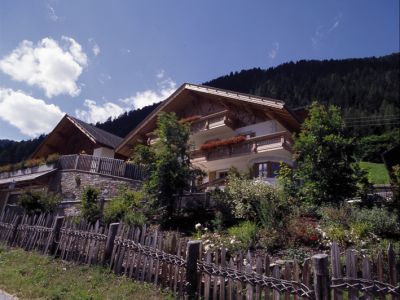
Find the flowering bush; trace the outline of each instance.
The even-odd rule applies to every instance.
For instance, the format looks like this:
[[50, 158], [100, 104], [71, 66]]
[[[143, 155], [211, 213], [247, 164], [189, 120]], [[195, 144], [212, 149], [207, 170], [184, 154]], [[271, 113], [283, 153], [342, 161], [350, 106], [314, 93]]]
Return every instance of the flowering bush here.
[[24, 166], [28, 168], [35, 167], [41, 165], [45, 163], [45, 160], [42, 158], [37, 158], [33, 159], [27, 160], [24, 162]]
[[46, 162], [46, 164], [50, 164], [54, 163], [58, 161], [60, 157], [60, 154], [56, 153], [52, 153], [54, 154], [51, 154], [47, 157]]
[[0, 173], [3, 172], [10, 172], [12, 169], [12, 165], [10, 164], [6, 164], [8, 165], [0, 166]]
[[310, 218], [302, 217], [292, 217], [288, 222], [287, 228], [287, 232], [291, 242], [293, 245], [300, 244], [311, 245], [316, 243], [319, 239], [319, 233], [316, 229], [316, 221]]

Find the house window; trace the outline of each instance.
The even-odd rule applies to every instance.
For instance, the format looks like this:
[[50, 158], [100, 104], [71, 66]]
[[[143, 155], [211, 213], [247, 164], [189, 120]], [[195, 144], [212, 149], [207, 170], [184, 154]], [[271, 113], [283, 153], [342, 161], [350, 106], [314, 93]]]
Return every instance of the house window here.
[[257, 172], [256, 177], [267, 178], [268, 176], [268, 163], [266, 162], [262, 163], [260, 163], [256, 164], [256, 170]]
[[220, 179], [224, 178], [227, 178], [228, 176], [228, 171], [220, 171], [222, 172], [218, 172], [218, 178], [222, 178]]
[[280, 163], [278, 162], [263, 162], [255, 164], [255, 177], [268, 178], [274, 178], [278, 176], [279, 175], [280, 167]]

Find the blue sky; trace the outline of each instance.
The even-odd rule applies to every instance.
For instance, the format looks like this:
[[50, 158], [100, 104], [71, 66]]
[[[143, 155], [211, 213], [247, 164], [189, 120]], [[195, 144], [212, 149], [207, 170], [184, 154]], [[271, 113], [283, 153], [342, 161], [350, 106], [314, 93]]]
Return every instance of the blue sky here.
[[286, 62], [302, 59], [316, 59], [379, 56], [399, 51], [399, 0], [362, 0], [326, 1], [314, 0], [272, 1], [206, 0], [198, 1], [168, 0], [119, 1], [79, 0], [35, 0], [31, 1], [1, 0], [0, 5], [0, 139], [4, 138], [18, 140], [30, 138], [49, 132], [65, 112], [89, 122], [103, 121], [110, 116], [116, 116], [122, 112], [163, 100], [183, 82], [201, 83], [231, 72], [256, 67], [266, 68]]

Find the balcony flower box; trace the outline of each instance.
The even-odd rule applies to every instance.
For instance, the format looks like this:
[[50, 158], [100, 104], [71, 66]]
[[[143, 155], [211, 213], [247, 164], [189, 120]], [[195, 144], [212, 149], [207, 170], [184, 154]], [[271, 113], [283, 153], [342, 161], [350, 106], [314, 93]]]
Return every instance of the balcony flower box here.
[[240, 143], [246, 140], [246, 137], [242, 135], [240, 135], [228, 139], [220, 140], [213, 141], [205, 143], [206, 144], [201, 145], [200, 149], [204, 151], [210, 150], [213, 149], [220, 147], [232, 145]]

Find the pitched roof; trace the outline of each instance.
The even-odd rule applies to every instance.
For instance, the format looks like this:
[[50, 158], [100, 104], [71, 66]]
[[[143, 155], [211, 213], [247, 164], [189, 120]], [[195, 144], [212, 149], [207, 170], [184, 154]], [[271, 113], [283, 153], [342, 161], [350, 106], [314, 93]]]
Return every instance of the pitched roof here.
[[83, 121], [73, 117], [67, 115], [68, 120], [69, 119], [82, 130], [88, 135], [98, 144], [100, 144], [114, 149], [115, 148], [122, 142], [123, 138], [120, 137], [101, 129], [96, 127], [93, 125], [83, 122]]
[[81, 120], [77, 119], [66, 114], [55, 127], [47, 136], [43, 142], [38, 146], [32, 154], [31, 157], [44, 156], [43, 152], [46, 153], [49, 151], [44, 148], [54, 148], [55, 144], [58, 147], [62, 147], [63, 143], [65, 143], [65, 137], [68, 133], [71, 127], [75, 127], [75, 128], [86, 136], [92, 145], [96, 146], [104, 146], [109, 148], [114, 149], [124, 140], [120, 137], [98, 128], [93, 125], [86, 123]]
[[206, 95], [220, 99], [227, 99], [261, 106], [270, 110], [275, 114], [290, 121], [294, 128], [299, 128], [301, 121], [296, 114], [291, 111], [285, 104], [283, 101], [275, 99], [263, 97], [242, 93], [230, 91], [212, 87], [187, 83], [184, 83], [160, 105], [151, 113], [135, 128], [129, 133], [117, 147], [115, 151], [123, 155], [122, 152], [126, 152], [127, 146], [130, 146], [130, 142], [140, 131], [145, 126], [156, 117], [158, 113], [166, 108], [180, 95], [186, 91], [202, 95]]

